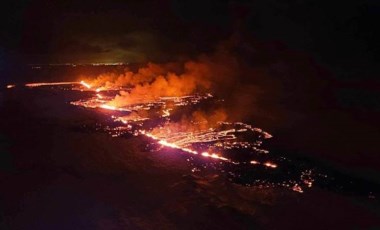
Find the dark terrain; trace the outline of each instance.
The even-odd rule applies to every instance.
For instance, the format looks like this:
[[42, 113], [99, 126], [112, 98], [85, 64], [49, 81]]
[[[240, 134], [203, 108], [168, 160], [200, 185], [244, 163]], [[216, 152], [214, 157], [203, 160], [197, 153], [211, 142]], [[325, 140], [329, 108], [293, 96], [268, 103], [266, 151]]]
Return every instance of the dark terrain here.
[[6, 229], [291, 229], [375, 229], [380, 227], [378, 197], [349, 195], [318, 187], [314, 187], [302, 194], [281, 188], [268, 188], [246, 187], [229, 182], [223, 176], [211, 171], [199, 174], [192, 174], [184, 156], [163, 151], [151, 152], [145, 150], [146, 142], [138, 138], [114, 138], [104, 133], [83, 131], [83, 125], [93, 125], [100, 121], [104, 115], [72, 106], [68, 102], [75, 99], [76, 95], [59, 94], [54, 91], [17, 88], [1, 91], [1, 182], [1, 228]]

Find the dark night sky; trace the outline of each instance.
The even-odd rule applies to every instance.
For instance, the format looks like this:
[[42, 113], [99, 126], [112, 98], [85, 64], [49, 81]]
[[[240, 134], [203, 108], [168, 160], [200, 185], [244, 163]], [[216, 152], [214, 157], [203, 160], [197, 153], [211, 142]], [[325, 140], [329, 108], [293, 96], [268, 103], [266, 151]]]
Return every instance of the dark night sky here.
[[233, 32], [243, 32], [249, 42], [252, 38], [267, 41], [278, 41], [293, 49], [305, 52], [332, 71], [349, 78], [366, 77], [372, 78], [380, 72], [375, 68], [379, 57], [377, 20], [380, 12], [380, 4], [375, 0], [353, 1], [318, 1], [314, 0], [285, 2], [276, 0], [258, 1], [169, 1], [106, 1], [64, 1], [24, 0], [3, 2], [1, 9], [1, 20], [0, 51], [3, 61], [23, 61], [27, 63], [88, 62], [110, 62], [121, 61], [125, 62], [166, 61], [182, 55], [189, 56], [209, 51], [219, 41], [227, 39]]

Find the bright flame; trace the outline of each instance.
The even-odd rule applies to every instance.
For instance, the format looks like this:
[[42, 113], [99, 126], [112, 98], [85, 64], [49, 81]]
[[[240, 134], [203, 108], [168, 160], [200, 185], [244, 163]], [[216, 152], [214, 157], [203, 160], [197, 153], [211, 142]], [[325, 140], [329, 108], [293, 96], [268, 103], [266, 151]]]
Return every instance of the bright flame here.
[[13, 88], [17, 85], [10, 84], [12, 85], [7, 85], [6, 88], [8, 89]]
[[168, 109], [164, 110], [163, 109], [162, 114], [163, 112], [162, 117], [169, 117], [170, 115], [170, 110]]
[[118, 110], [118, 108], [116, 108], [116, 107], [104, 104], [99, 107], [105, 109], [110, 110]]
[[80, 83], [80, 84], [89, 89], [91, 89], [91, 86], [89, 84], [82, 80]]
[[115, 106], [111, 106], [106, 104], [103, 104], [99, 106], [99, 108], [106, 109], [106, 110], [121, 111], [125, 111], [130, 112], [130, 110], [116, 107]]

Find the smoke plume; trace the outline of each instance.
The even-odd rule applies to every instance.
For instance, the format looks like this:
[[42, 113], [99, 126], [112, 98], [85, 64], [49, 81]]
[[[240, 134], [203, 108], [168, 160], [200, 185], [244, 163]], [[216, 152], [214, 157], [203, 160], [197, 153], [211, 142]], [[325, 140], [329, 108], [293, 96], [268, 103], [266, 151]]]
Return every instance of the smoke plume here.
[[318, 100], [322, 100], [320, 96], [323, 83], [320, 70], [310, 58], [303, 54], [288, 49], [280, 44], [274, 43], [246, 42], [240, 36], [236, 35], [218, 44], [214, 52], [210, 54], [203, 54], [187, 61], [180, 61], [163, 64], [150, 63], [134, 71], [127, 69], [120, 73], [105, 73], [89, 80], [92, 86], [108, 88], [128, 87], [129, 89], [121, 90], [117, 96], [108, 103], [112, 106], [121, 107], [139, 103], [144, 103], [156, 100], [160, 97], [168, 97], [183, 96], [198, 93], [211, 93], [215, 96], [225, 100], [224, 110], [230, 119], [246, 121], [260, 120], [271, 123], [282, 123], [284, 119], [290, 119], [293, 114], [286, 110], [299, 111], [303, 112], [316, 105]]

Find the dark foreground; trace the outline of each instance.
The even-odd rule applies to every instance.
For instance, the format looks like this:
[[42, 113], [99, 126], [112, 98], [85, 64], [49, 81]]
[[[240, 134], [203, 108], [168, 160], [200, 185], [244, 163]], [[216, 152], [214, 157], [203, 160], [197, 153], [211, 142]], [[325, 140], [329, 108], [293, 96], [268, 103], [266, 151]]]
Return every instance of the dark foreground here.
[[1, 229], [375, 229], [380, 228], [380, 210], [378, 201], [364, 197], [344, 195], [316, 187], [301, 194], [280, 188], [263, 189], [238, 185], [229, 182], [216, 173], [201, 174], [192, 174], [189, 165], [181, 155], [146, 151], [143, 140], [133, 138], [127, 139], [111, 137], [105, 133], [86, 132], [79, 128], [84, 125], [96, 123], [101, 115], [65, 104], [71, 98], [63, 98], [53, 92], [45, 91], [37, 92], [23, 89], [1, 92], [0, 129], [0, 145]]

